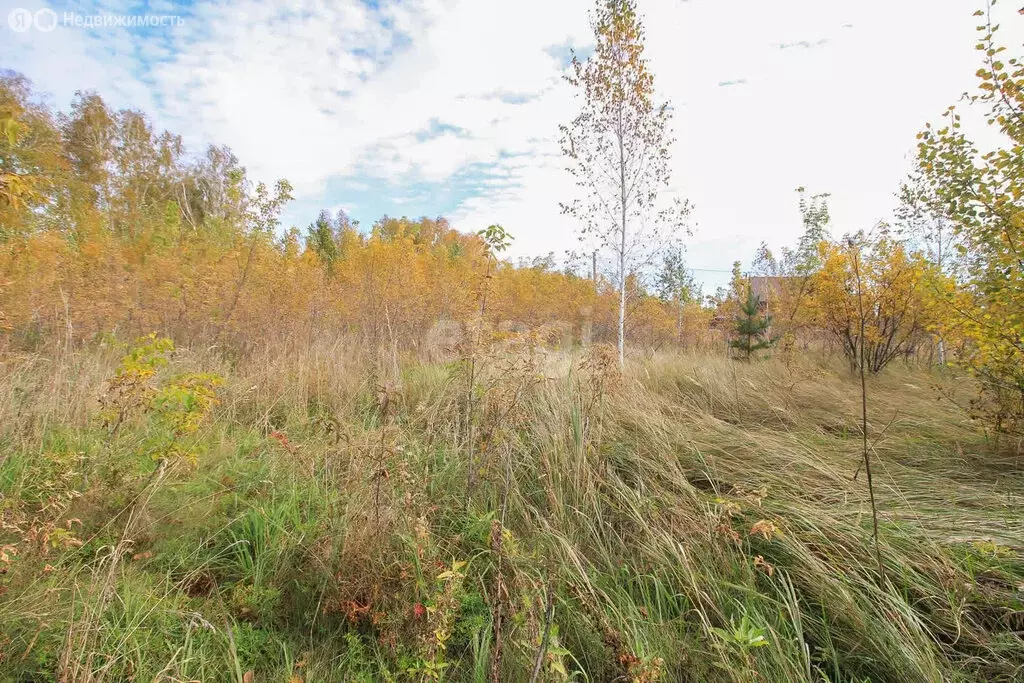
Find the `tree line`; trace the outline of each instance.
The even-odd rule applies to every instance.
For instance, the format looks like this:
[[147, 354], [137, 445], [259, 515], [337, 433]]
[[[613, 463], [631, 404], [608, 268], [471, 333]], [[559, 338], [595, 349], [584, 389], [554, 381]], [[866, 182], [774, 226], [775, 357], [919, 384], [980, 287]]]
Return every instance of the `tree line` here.
[[[608, 340], [615, 329], [615, 287], [602, 276], [597, 281], [557, 265], [553, 257], [500, 263], [488, 274], [487, 244], [480, 235], [455, 231], [444, 218], [383, 217], [366, 227], [342, 213], [320, 212], [305, 229], [281, 225], [281, 214], [293, 191], [284, 179], [271, 186], [251, 182], [243, 165], [226, 146], [210, 146], [200, 155], [190, 155], [177, 134], [156, 131], [143, 111], [111, 109], [98, 93], [78, 92], [66, 113], [46, 107], [25, 77], [7, 71], [0, 76], [0, 312], [6, 345], [21, 349], [57, 336], [89, 341], [111, 333], [129, 337], [158, 331], [185, 343], [216, 343], [244, 350], [274, 337], [305, 343], [316, 336], [350, 336], [354, 344], [440, 352], [460, 342], [459, 325], [473, 319], [481, 286], [491, 290], [487, 319], [498, 335], [531, 329], [552, 343]], [[630, 337], [645, 345], [664, 345], [679, 340], [678, 306], [633, 278], [630, 283]]]
[[592, 16], [595, 50], [584, 59], [574, 54], [566, 79], [579, 98], [579, 113], [560, 129], [560, 145], [579, 190], [561, 208], [579, 221], [580, 257], [561, 268], [552, 257], [514, 263], [493, 258], [484, 234], [459, 233], [443, 218], [382, 218], [365, 228], [342, 213], [321, 212], [305, 229], [281, 225], [281, 213], [293, 190], [284, 179], [271, 186], [251, 181], [240, 161], [226, 147], [213, 145], [197, 156], [187, 152], [179, 135], [157, 131], [143, 111], [111, 109], [95, 92], [78, 92], [65, 112], [44, 105], [26, 77], [7, 71], [0, 75], [0, 321], [8, 347], [28, 347], [54, 337], [77, 341], [158, 331], [186, 343], [216, 343], [243, 351], [274, 337], [301, 344], [324, 335], [344, 335], [361, 346], [438, 353], [462, 343], [461, 326], [482, 316], [479, 301], [486, 295], [484, 321], [495, 337], [527, 332], [550, 343], [614, 342], [622, 364], [628, 348], [732, 347], [741, 358], [800, 350], [814, 341], [846, 357], [851, 367], [877, 373], [895, 360], [920, 356], [965, 368], [983, 387], [976, 409], [1004, 428], [1016, 429], [1024, 408], [1024, 217], [1021, 205], [1024, 158], [1024, 67], [999, 44], [990, 6], [981, 11], [979, 86], [963, 106], [984, 107], [1006, 144], [981, 151], [962, 127], [957, 106], [920, 133], [916, 168], [901, 189], [897, 219], [836, 238], [831, 235], [827, 195], [798, 190], [803, 232], [797, 244], [776, 253], [762, 244], [746, 273], [738, 263], [730, 286], [705, 297], [686, 265], [683, 245], [692, 206], [675, 192], [670, 176], [672, 106], [659, 99], [644, 51], [645, 33], [636, 0], [598, 0]]

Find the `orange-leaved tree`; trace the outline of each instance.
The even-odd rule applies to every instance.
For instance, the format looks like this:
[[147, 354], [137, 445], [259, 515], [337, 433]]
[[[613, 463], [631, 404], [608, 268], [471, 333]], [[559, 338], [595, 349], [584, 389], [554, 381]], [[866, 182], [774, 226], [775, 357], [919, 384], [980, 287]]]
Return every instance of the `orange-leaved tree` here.
[[850, 236], [842, 242], [823, 241], [818, 248], [819, 267], [810, 286], [812, 308], [816, 323], [838, 342], [852, 369], [858, 369], [863, 338], [863, 363], [868, 372], [877, 373], [896, 358], [909, 356], [926, 337], [925, 333], [931, 324], [932, 295], [927, 284], [936, 274], [929, 272], [932, 267], [919, 253], [909, 252], [903, 243], [895, 239], [883, 229], [876, 236], [860, 233]]

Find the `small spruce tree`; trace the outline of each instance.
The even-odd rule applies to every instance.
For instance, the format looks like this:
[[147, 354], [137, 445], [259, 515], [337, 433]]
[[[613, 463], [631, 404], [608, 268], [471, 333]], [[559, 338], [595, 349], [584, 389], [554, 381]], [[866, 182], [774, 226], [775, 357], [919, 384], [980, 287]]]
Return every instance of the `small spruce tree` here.
[[741, 357], [750, 362], [756, 352], [773, 346], [774, 341], [769, 335], [769, 329], [771, 325], [771, 316], [766, 313], [762, 314], [759, 299], [748, 286], [746, 300], [739, 303], [739, 311], [734, 319], [734, 330], [735, 338], [730, 341], [730, 346], [739, 351]]

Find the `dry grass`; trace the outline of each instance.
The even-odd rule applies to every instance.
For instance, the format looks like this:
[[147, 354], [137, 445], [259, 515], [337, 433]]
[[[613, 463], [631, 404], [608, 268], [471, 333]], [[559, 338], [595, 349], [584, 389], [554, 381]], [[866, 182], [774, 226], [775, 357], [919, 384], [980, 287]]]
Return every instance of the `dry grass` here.
[[[871, 381], [869, 389], [884, 578], [875, 564], [866, 487], [859, 466], [858, 386], [842, 371], [815, 362], [742, 364], [707, 356], [656, 356], [634, 362], [623, 376], [599, 353], [576, 357], [509, 343], [482, 356], [472, 415], [465, 404], [467, 378], [461, 363], [371, 363], [342, 343], [266, 351], [232, 362], [211, 349], [181, 350], [162, 375], [198, 370], [224, 375], [220, 406], [188, 445], [196, 462], [171, 462], [161, 479], [146, 452], [155, 424], [143, 413], [111, 441], [97, 422], [97, 400], [122, 351], [113, 347], [5, 358], [0, 377], [0, 488], [9, 560], [0, 581], [0, 674], [23, 680], [119, 680], [243, 680], [250, 669], [258, 680], [359, 680], [406, 679], [487, 680], [495, 670], [505, 680], [528, 680], [540, 658], [539, 680], [918, 681], [1018, 680], [1024, 673], [1022, 602], [1024, 594], [1024, 478], [1016, 453], [990, 441], [944, 395], [966, 398], [972, 387], [940, 373], [896, 368]], [[476, 487], [466, 495], [465, 438], [475, 434]], [[126, 547], [120, 566], [110, 570], [116, 547]], [[117, 590], [100, 599], [108, 576]]]

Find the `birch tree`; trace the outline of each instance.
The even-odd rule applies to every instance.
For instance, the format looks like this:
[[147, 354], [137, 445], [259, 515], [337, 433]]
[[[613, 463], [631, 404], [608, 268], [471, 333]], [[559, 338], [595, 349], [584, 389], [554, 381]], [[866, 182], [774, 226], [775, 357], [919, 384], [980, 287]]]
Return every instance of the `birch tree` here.
[[584, 244], [595, 244], [611, 257], [614, 283], [618, 294], [618, 352], [620, 365], [624, 362], [627, 303], [627, 275], [642, 276], [663, 248], [684, 226], [690, 205], [678, 198], [668, 199], [670, 184], [671, 110], [668, 102], [655, 103], [654, 79], [644, 56], [645, 33], [637, 13], [636, 0], [599, 0], [590, 18], [596, 43], [593, 54], [583, 61], [574, 52], [568, 79], [581, 102], [579, 114], [568, 124], [560, 127], [562, 152], [568, 161], [567, 170], [572, 174], [583, 197], [561, 205], [563, 212], [579, 221], [578, 235]]
[[690, 303], [701, 299], [701, 289], [694, 276], [687, 266], [683, 254], [682, 248], [678, 246], [667, 250], [663, 253], [660, 270], [656, 277], [656, 287], [662, 299], [676, 308], [677, 343], [682, 344], [683, 334], [683, 311], [685, 306]]

